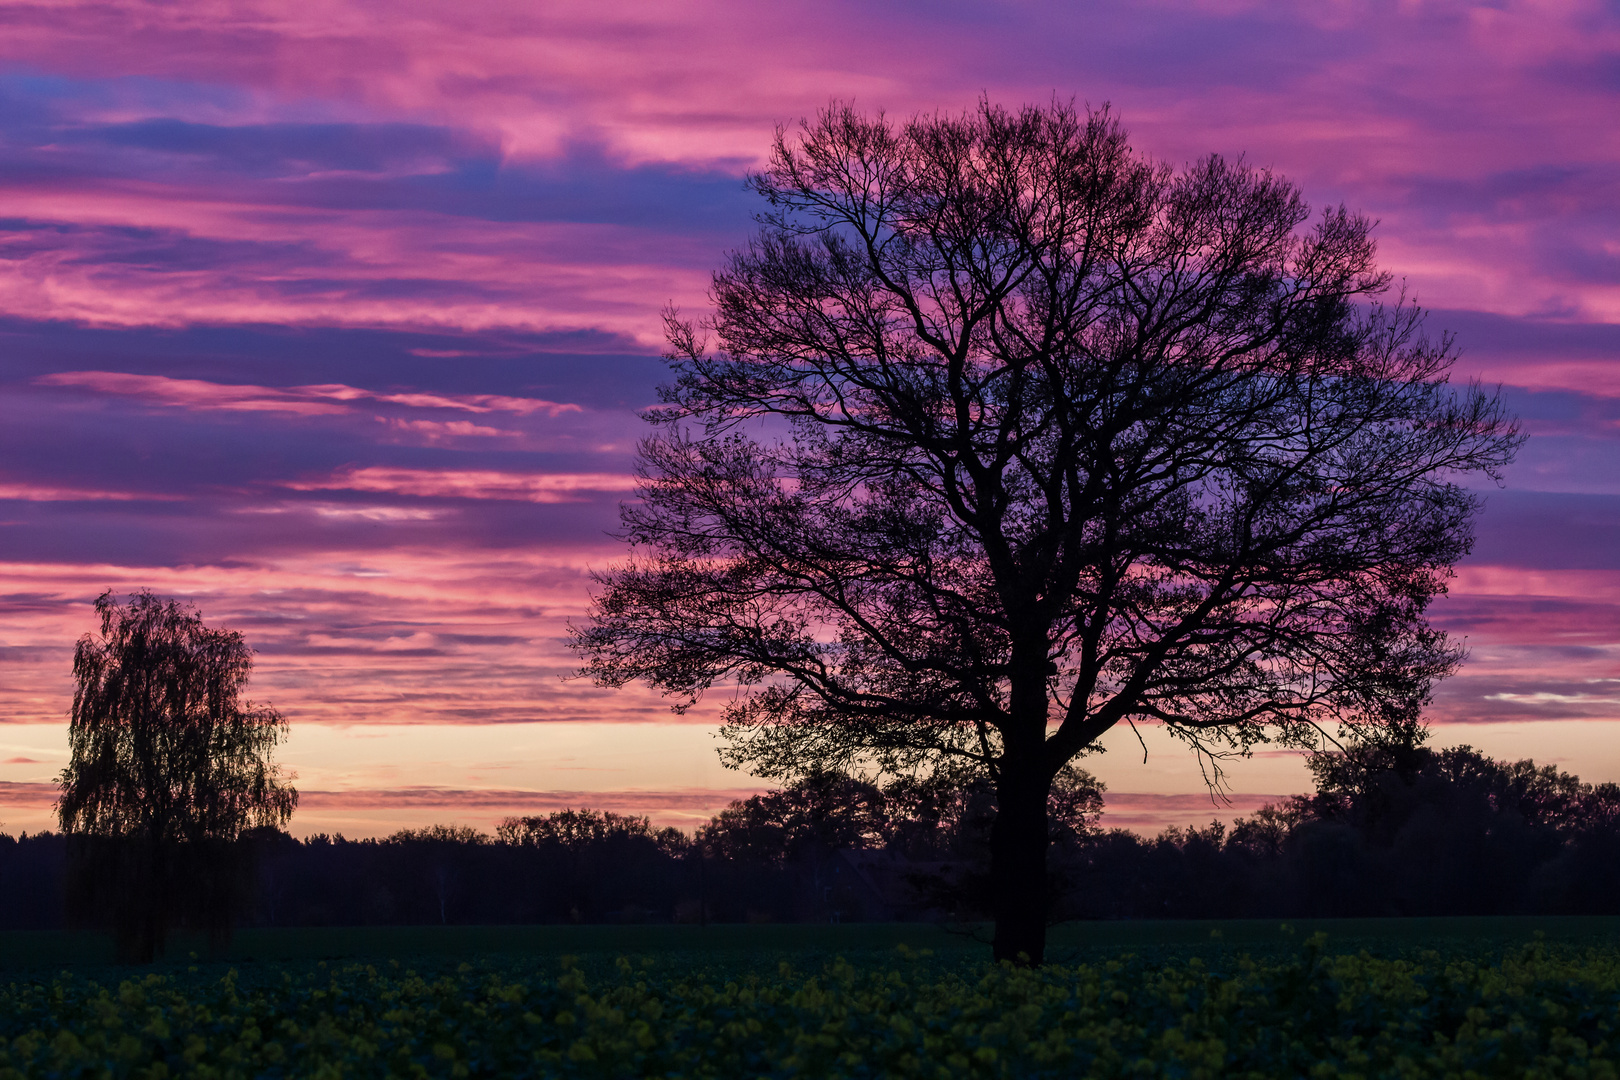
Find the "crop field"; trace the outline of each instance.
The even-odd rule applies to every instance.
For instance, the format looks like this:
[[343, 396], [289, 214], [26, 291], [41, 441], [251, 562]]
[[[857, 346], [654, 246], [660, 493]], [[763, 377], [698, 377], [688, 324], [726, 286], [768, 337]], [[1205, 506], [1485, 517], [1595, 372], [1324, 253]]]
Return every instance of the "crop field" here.
[[1282, 926], [1275, 923], [1093, 924], [1054, 931], [1053, 962], [1035, 972], [987, 963], [982, 944], [929, 927], [740, 927], [444, 928], [383, 932], [267, 931], [239, 936], [235, 959], [119, 969], [99, 962], [83, 939], [56, 938], [62, 968], [43, 967], [49, 939], [0, 940], [0, 1079], [26, 1076], [487, 1077], [1032, 1077], [1616, 1077], [1620, 1046], [1620, 944], [1612, 920], [1394, 920]]

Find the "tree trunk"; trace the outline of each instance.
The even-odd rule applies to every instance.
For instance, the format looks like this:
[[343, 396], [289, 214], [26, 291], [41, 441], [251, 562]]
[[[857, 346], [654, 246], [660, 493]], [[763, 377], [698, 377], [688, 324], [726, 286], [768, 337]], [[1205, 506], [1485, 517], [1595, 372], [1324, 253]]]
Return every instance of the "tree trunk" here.
[[1014, 763], [1004, 760], [997, 791], [998, 807], [991, 835], [991, 893], [994, 927], [993, 957], [1032, 967], [1043, 964], [1047, 917], [1050, 901], [1047, 867], [1048, 832], [1046, 783], [1036, 769], [1011, 767]]
[[111, 874], [98, 875], [104, 890], [96, 900], [104, 912], [110, 912], [114, 931], [115, 955], [120, 963], [151, 964], [162, 954], [170, 926], [174, 920], [174, 858], [168, 844], [143, 837], [110, 838], [100, 845], [102, 856], [108, 859]]

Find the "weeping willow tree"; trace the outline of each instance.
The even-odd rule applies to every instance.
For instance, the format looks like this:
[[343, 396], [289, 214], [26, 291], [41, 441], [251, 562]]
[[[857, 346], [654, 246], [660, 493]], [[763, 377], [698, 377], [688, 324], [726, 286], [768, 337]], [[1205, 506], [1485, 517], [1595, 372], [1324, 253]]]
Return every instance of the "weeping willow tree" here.
[[168, 930], [180, 922], [208, 930], [217, 940], [225, 936], [246, 895], [252, 868], [250, 830], [285, 826], [296, 807], [297, 795], [272, 753], [287, 732], [287, 722], [275, 709], [242, 700], [252, 669], [252, 652], [240, 632], [205, 627], [197, 610], [141, 590], [120, 605], [110, 590], [95, 601], [102, 631], [78, 641], [72, 669], [76, 685], [69, 732], [70, 762], [59, 778], [61, 793], [57, 806], [61, 827], [74, 841], [70, 902], [78, 918], [112, 925], [122, 959], [146, 962], [160, 952]]

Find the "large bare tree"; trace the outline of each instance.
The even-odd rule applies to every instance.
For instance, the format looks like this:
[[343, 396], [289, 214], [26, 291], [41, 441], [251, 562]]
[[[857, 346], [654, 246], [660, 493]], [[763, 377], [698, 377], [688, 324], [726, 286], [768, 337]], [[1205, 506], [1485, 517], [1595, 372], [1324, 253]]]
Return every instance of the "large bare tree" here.
[[698, 326], [667, 316], [675, 378], [640, 453], [641, 497], [621, 511], [631, 559], [601, 575], [592, 621], [575, 632], [588, 672], [606, 686], [644, 679], [686, 705], [717, 684], [733, 688], [726, 716], [730, 761], [780, 779], [836, 767], [980, 772], [992, 780], [999, 801], [992, 839], [996, 957], [1042, 961], [1047, 905], [1047, 792], [1055, 774], [1121, 721], [1159, 721], [1206, 752], [1242, 751], [1261, 740], [1311, 743], [1326, 725], [1407, 726], [1462, 653], [1424, 618], [1469, 543], [1478, 500], [1461, 483], [1472, 473], [1497, 478], [1520, 440], [1496, 396], [1447, 384], [1452, 343], [1423, 336], [1419, 310], [1387, 292], [1367, 220], [1338, 207], [1313, 218], [1299, 191], [1280, 176], [1213, 156], [1178, 171], [1134, 151], [1114, 116], [1061, 103], [1012, 111], [985, 103], [961, 116], [920, 116], [902, 125], [837, 104], [775, 140], [768, 165], [749, 182], [768, 204], [758, 236], [712, 277], [713, 314]]

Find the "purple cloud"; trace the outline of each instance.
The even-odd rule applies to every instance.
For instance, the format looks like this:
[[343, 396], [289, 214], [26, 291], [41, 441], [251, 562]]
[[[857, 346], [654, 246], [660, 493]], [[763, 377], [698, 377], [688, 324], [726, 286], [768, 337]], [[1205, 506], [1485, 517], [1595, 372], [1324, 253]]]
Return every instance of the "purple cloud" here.
[[1473, 661], [1436, 699], [1440, 718], [1620, 717], [1601, 681], [1620, 672], [1620, 210], [1620, 151], [1601, 138], [1620, 106], [1620, 13], [1604, 7], [1128, 3], [1086, 5], [826, 4], [792, 9], [702, 2], [639, 8], [568, 3], [418, 6], [410, 19], [382, 19], [367, 5], [167, 6], [112, 2], [11, 8], [0, 44], [0, 570], [7, 717], [61, 718], [70, 649], [99, 590], [146, 585], [195, 598], [208, 617], [245, 629], [260, 650], [263, 691], [301, 722], [465, 722], [666, 716], [658, 698], [560, 681], [574, 663], [560, 642], [587, 602], [590, 569], [621, 555], [608, 538], [664, 364], [657, 358], [660, 307], [703, 310], [708, 270], [753, 227], [741, 178], [773, 131], [839, 96], [898, 115], [996, 101], [1113, 101], [1142, 149], [1177, 164], [1214, 150], [1286, 173], [1318, 207], [1342, 201], [1378, 219], [1383, 258], [1461, 344], [1457, 378], [1501, 382], [1532, 437], [1503, 491], [1489, 491], [1476, 546], [1436, 619], [1472, 642]]

